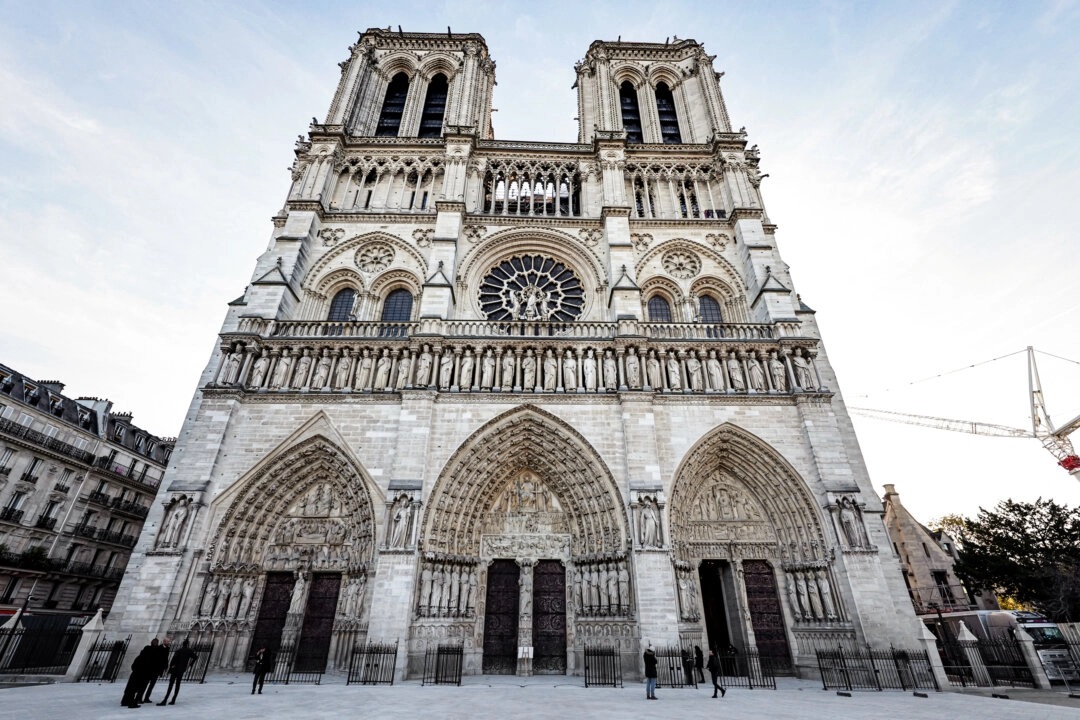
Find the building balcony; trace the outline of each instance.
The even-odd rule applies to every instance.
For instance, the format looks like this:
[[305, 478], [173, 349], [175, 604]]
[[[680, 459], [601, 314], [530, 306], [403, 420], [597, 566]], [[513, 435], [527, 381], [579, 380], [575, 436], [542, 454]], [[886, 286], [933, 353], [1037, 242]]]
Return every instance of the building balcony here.
[[85, 524], [78, 524], [73, 529], [74, 534], [79, 536], [93, 539], [93, 538], [97, 537], [98, 532], [98, 528], [94, 526]]
[[0, 476], [9, 476], [11, 472], [12, 468], [10, 467], [0, 467]]
[[94, 578], [102, 578], [110, 580], [120, 580], [125, 572], [122, 568], [114, 568], [103, 565], [94, 565], [84, 562], [69, 562], [65, 567], [63, 571], [70, 574]]
[[92, 453], [78, 448], [50, 437], [7, 419], [0, 419], [0, 434], [5, 434], [25, 441], [43, 448], [65, 456], [82, 463], [88, 464], [92, 462], [94, 457]]
[[140, 519], [145, 518], [149, 511], [149, 507], [133, 501], [127, 500], [122, 500], [119, 498], [113, 498], [110, 504], [111, 509], [115, 512], [122, 514], [126, 514]]
[[35, 523], [35, 527], [40, 529], [51, 530], [55, 527], [57, 521], [56, 517], [40, 516]]
[[4, 521], [16, 524], [20, 523], [24, 514], [24, 510], [19, 510], [11, 507], [0, 509], [0, 521]]
[[66, 494], [70, 491], [70, 486], [65, 484], [58, 484], [53, 487], [54, 491], [59, 493]]
[[121, 481], [125, 486], [144, 491], [156, 491], [158, 480], [147, 476], [143, 470], [135, 472], [130, 464], [126, 466], [115, 461], [106, 456], [97, 458], [93, 463], [95, 470], [107, 477]]
[[109, 507], [112, 499], [108, 494], [100, 491], [92, 491], [86, 496], [89, 501], [105, 507]]
[[24, 472], [20, 477], [21, 481], [36, 485], [38, 481], [39, 477], [28, 472]]
[[916, 614], [933, 614], [939, 611], [943, 613], [972, 610], [977, 607], [969, 599], [967, 591], [962, 585], [943, 585], [927, 586], [910, 588], [909, 592]]
[[133, 547], [137, 539], [134, 535], [124, 534], [119, 531], [100, 531], [97, 536], [97, 540], [127, 547]]

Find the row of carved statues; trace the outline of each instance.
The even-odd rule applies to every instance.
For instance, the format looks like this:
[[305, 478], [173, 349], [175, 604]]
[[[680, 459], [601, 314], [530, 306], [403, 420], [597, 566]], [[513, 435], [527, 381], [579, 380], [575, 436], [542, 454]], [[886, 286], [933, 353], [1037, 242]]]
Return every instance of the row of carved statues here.
[[626, 616], [630, 614], [632, 606], [630, 575], [626, 558], [617, 558], [609, 560], [575, 561], [572, 578], [572, 600], [578, 615], [598, 617], [609, 616]]
[[398, 346], [353, 348], [331, 347], [260, 347], [237, 342], [227, 349], [214, 385], [227, 387], [238, 386], [257, 391], [339, 391], [384, 392], [415, 388], [457, 392], [612, 392], [629, 390], [704, 393], [780, 394], [821, 389], [814, 363], [815, 350], [784, 347], [749, 349], [715, 346], [667, 349], [644, 346], [611, 348], [591, 347]]
[[823, 568], [786, 569], [788, 602], [793, 616], [797, 622], [830, 622], [842, 619], [833, 594], [828, 570]]
[[253, 600], [258, 584], [257, 575], [249, 574], [247, 575], [210, 575], [205, 583], [197, 615], [201, 617], [218, 619], [237, 620], [247, 619], [254, 613]]
[[475, 563], [424, 558], [421, 564], [420, 579], [420, 592], [417, 603], [417, 617], [472, 617], [475, 610], [478, 582], [478, 575]]

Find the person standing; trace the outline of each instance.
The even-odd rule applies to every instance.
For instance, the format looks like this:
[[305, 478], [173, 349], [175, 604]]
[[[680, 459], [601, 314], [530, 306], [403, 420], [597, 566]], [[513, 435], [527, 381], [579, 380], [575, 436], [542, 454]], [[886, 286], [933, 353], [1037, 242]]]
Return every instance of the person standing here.
[[262, 694], [265, 676], [270, 671], [271, 665], [270, 657], [264, 646], [257, 651], [253, 668], [254, 678], [253, 676], [252, 694], [255, 694], [257, 689], [258, 694]]
[[726, 689], [719, 684], [718, 679], [721, 673], [721, 669], [719, 660], [714, 649], [710, 649], [707, 667], [709, 669], [714, 689], [713, 699], [717, 697], [718, 690], [721, 698], [726, 695]]
[[655, 693], [657, 678], [657, 659], [651, 644], [649, 644], [643, 654], [645, 669], [646, 687], [647, 699], [657, 699]]
[[[156, 705], [162, 706], [175, 703], [183, 676], [194, 660], [196, 656], [189, 646], [189, 642], [186, 638], [182, 643], [181, 648], [174, 653], [168, 668], [169, 676], [169, 682], [164, 699]], [[169, 700], [169, 692], [172, 692], [172, 699]]]
[[153, 650], [149, 663], [147, 679], [142, 701], [144, 703], [152, 703], [151, 694], [156, 684], [156, 680], [164, 674], [168, 667], [169, 661], [169, 649], [168, 640], [163, 640], [160, 644], [156, 638], [151, 641], [150, 645]]
[[158, 640], [154, 639], [150, 645], [145, 646], [133, 662], [131, 668], [131, 673], [126, 684], [122, 700], [122, 705], [129, 708], [138, 708], [149, 676], [152, 671], [153, 657]]
[[704, 682], [704, 676], [703, 672], [704, 662], [704, 658], [702, 650], [699, 645], [694, 645], [695, 665], [699, 682]]

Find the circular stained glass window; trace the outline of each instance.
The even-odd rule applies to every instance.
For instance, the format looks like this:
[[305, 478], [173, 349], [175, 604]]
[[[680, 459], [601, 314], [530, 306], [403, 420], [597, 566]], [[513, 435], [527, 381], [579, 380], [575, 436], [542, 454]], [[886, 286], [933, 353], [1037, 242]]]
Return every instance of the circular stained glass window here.
[[565, 264], [540, 255], [524, 255], [510, 258], [492, 269], [482, 280], [479, 292], [481, 310], [488, 320], [555, 321], [562, 322], [575, 320], [581, 315], [584, 304], [584, 292], [579, 280]]

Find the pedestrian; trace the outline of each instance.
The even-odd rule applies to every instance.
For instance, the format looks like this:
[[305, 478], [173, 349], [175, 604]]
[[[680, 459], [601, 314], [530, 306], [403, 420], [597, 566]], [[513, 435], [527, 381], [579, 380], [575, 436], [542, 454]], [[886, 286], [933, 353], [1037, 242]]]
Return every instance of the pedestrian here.
[[258, 694], [262, 694], [265, 676], [271, 670], [271, 658], [264, 646], [257, 651], [253, 668], [254, 675], [252, 689], [252, 694], [255, 694], [257, 689]]
[[655, 693], [657, 678], [657, 659], [655, 653], [651, 644], [649, 644], [643, 654], [645, 669], [646, 687], [647, 699], [657, 699]]
[[142, 696], [141, 703], [152, 703], [151, 694], [156, 684], [156, 680], [164, 674], [168, 667], [169, 661], [169, 641], [165, 638], [160, 644], [156, 638], [151, 641], [150, 645], [153, 650], [149, 664], [147, 676], [146, 686]]
[[704, 683], [704, 678], [703, 670], [704, 664], [704, 659], [702, 650], [699, 645], [694, 645], [695, 662], [695, 666], [697, 673], [699, 682]]
[[[168, 704], [175, 704], [183, 676], [194, 660], [196, 656], [189, 646], [189, 642], [186, 638], [182, 643], [181, 648], [174, 653], [168, 668], [169, 678], [169, 683], [163, 700], [157, 704], [161, 706]], [[169, 692], [172, 692], [172, 699], [169, 700]]]
[[716, 654], [714, 649], [710, 649], [707, 667], [709, 669], [714, 689], [713, 699], [717, 697], [718, 690], [722, 699], [726, 694], [726, 689], [718, 683], [718, 679], [721, 673], [721, 668], [719, 659]]
[[126, 684], [122, 700], [122, 705], [129, 708], [138, 708], [150, 675], [157, 641], [153, 639], [150, 645], [145, 646], [133, 662], [131, 668], [131, 673]]

